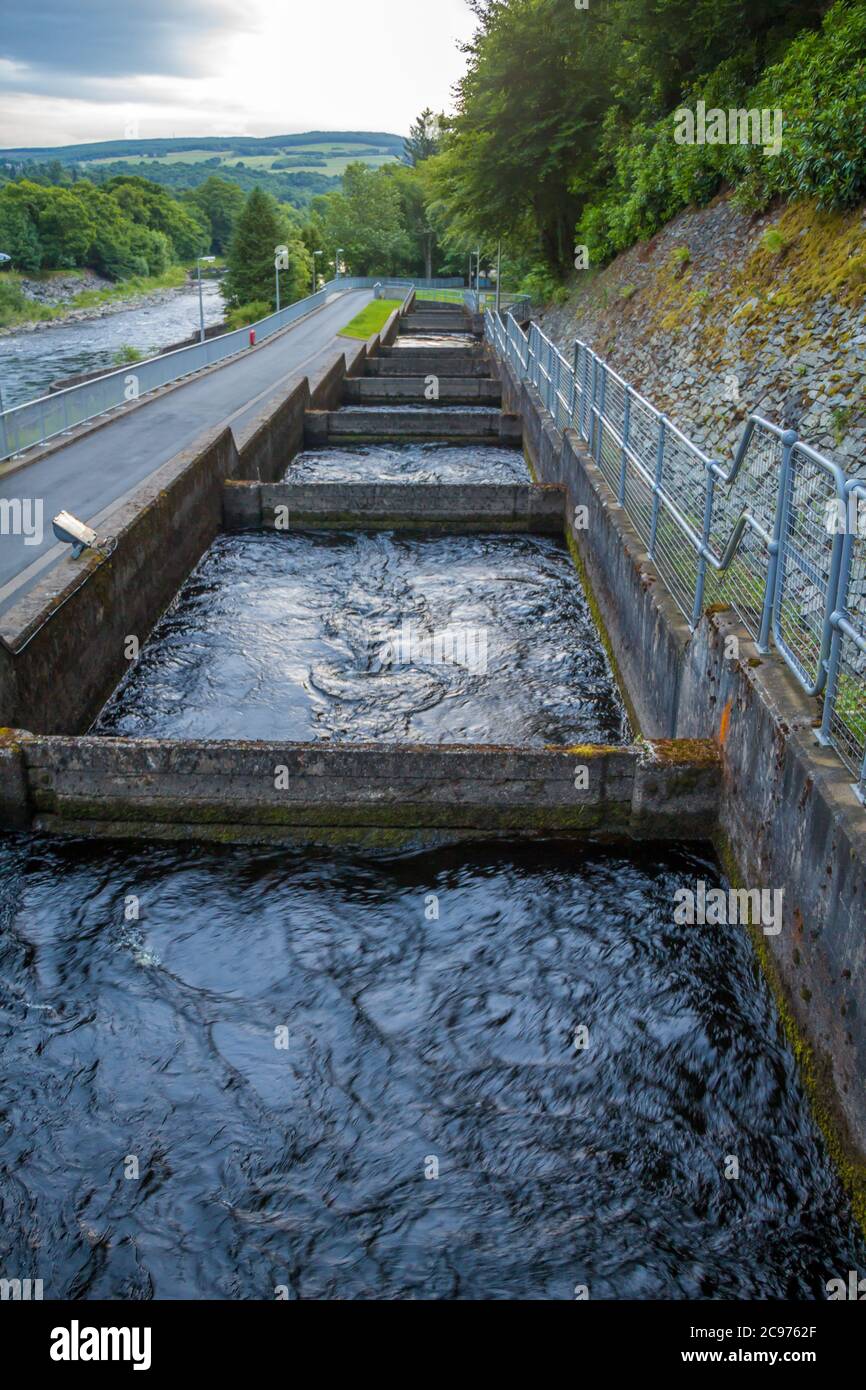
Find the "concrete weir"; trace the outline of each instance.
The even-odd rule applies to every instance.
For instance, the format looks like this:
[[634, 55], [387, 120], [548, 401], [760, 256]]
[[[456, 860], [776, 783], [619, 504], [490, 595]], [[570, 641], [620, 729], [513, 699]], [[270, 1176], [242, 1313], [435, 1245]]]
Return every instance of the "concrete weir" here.
[[603, 838], [706, 840], [713, 832], [718, 794], [719, 758], [714, 744], [659, 743], [627, 748], [589, 747], [535, 749], [490, 746], [343, 745], [213, 742], [17, 735], [6, 744], [16, 770], [20, 815], [32, 814], [36, 828], [48, 831], [113, 835], [134, 826], [136, 832], [172, 837], [190, 834], [233, 838], [233, 827], [245, 827], [242, 838], [272, 838], [332, 829], [469, 832], [473, 835], [575, 833]]

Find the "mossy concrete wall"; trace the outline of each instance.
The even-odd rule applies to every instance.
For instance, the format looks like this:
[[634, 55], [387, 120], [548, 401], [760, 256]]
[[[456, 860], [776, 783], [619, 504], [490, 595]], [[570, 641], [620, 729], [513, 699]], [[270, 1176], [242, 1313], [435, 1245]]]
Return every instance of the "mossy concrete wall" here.
[[416, 833], [426, 829], [479, 833], [498, 831], [521, 835], [555, 831], [615, 840], [624, 838], [705, 840], [712, 834], [718, 800], [719, 755], [711, 743], [662, 744], [623, 748], [593, 746], [530, 748], [483, 746], [205, 742], [86, 737], [21, 737], [18, 745], [38, 829], [107, 834], [136, 823], [143, 835], [167, 826], [221, 828], [226, 839], [235, 825], [294, 828], [377, 828]]
[[[711, 738], [720, 749], [722, 771], [717, 846], [726, 868], [742, 887], [783, 890], [783, 931], [767, 940], [764, 954], [780, 992], [786, 1017], [814, 1060], [810, 1073], [823, 1078], [817, 1109], [834, 1117], [830, 1130], [864, 1183], [866, 1174], [866, 817], [854, 793], [851, 776], [833, 753], [817, 745], [818, 702], [806, 696], [779, 656], [762, 657], [732, 610], [706, 612], [693, 634], [649, 559], [642, 542], [575, 432], [560, 433], [534, 389], [518, 382], [507, 364], [501, 364], [505, 405], [523, 416], [525, 446], [537, 479], [566, 486], [569, 517], [576, 506], [586, 506], [588, 521], [572, 538], [629, 707], [647, 738]], [[737, 657], [728, 656], [730, 636], [737, 637]]]
[[299, 483], [264, 484], [229, 481], [223, 491], [223, 523], [226, 530], [267, 529], [285, 531], [315, 528], [338, 528], [429, 529], [463, 533], [504, 531], [534, 534], [562, 535], [564, 524], [564, 490], [560, 487], [511, 484]]

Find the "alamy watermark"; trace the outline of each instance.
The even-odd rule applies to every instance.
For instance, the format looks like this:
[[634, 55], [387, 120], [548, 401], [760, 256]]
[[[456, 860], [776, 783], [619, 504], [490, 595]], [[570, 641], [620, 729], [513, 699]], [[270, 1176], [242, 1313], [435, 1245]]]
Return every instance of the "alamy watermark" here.
[[678, 925], [752, 925], [761, 927], [764, 935], [775, 936], [781, 932], [784, 893], [783, 889], [734, 889], [708, 888], [704, 881], [698, 881], [694, 889], [683, 888], [676, 891], [674, 921]]
[[781, 154], [783, 139], [783, 112], [779, 109], [737, 109], [707, 108], [706, 102], [698, 100], [695, 111], [681, 106], [674, 113], [675, 126], [674, 139], [678, 145], [750, 145], [762, 147], [766, 156], [773, 157]]
[[421, 631], [410, 621], [404, 620], [399, 630], [377, 632], [375, 640], [380, 646], [379, 655], [381, 659], [394, 665], [453, 665], [461, 667], [473, 674], [486, 674], [488, 667], [488, 637], [486, 628], [452, 627], [430, 633]]
[[23, 536], [25, 545], [41, 545], [43, 538], [44, 506], [43, 499], [23, 498], [0, 498], [0, 536]]

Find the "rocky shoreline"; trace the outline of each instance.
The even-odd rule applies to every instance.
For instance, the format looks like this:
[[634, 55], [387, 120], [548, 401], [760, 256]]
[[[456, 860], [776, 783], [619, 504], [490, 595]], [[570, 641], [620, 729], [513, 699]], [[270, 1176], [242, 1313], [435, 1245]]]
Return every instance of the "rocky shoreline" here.
[[[188, 292], [193, 280], [190, 276], [185, 283], [179, 286], [134, 293], [109, 300], [101, 304], [82, 308], [69, 307], [69, 311], [49, 320], [25, 321], [0, 329], [0, 337], [67, 326], [71, 324], [93, 321], [149, 304], [164, 303], [182, 293]], [[81, 276], [54, 277], [49, 281], [21, 281], [21, 288], [26, 297], [47, 307], [58, 308], [79, 294], [89, 291], [109, 289], [113, 283], [90, 271]], [[62, 291], [58, 294], [44, 293], [56, 286]]]

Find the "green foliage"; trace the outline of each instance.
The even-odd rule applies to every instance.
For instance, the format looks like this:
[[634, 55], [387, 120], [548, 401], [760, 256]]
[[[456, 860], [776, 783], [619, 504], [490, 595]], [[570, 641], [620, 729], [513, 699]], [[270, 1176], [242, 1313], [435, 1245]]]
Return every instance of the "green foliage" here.
[[160, 276], [171, 264], [190, 259], [204, 247], [208, 238], [202, 222], [163, 190], [136, 176], [112, 180], [100, 188], [86, 179], [62, 184], [19, 179], [0, 186], [0, 248], [12, 256], [15, 269], [30, 273], [43, 269], [91, 268], [113, 279]]
[[121, 366], [134, 363], [143, 360], [143, 353], [136, 347], [126, 344], [117, 350], [114, 356], [114, 365]]
[[413, 249], [406, 223], [400, 186], [387, 169], [373, 171], [360, 162], [348, 165], [343, 178], [342, 191], [314, 201], [314, 210], [320, 222], [324, 248], [332, 257], [339, 246], [350, 274], [365, 276], [373, 274], [396, 274], [411, 260]]
[[227, 256], [228, 271], [223, 283], [223, 293], [230, 308], [256, 302], [266, 302], [271, 308], [276, 306], [275, 254], [278, 246], [286, 246], [288, 255], [288, 266], [280, 271], [280, 302], [285, 305], [304, 296], [309, 290], [312, 274], [312, 260], [303, 240], [300, 227], [289, 210], [256, 188], [249, 196], [236, 221]]
[[[733, 185], [743, 206], [761, 209], [774, 198], [816, 198], [826, 208], [853, 206], [866, 195], [866, 159], [862, 115], [866, 101], [866, 0], [644, 0], [605, 0], [580, 11], [560, 0], [474, 0], [480, 27], [467, 48], [468, 71], [459, 85], [456, 114], [444, 123], [442, 150], [420, 166], [431, 218], [446, 252], [503, 236], [511, 262], [521, 263], [529, 284], [536, 284], [539, 263], [560, 281], [571, 267], [574, 244], [588, 245], [593, 265], [654, 234], [684, 207], [705, 204], [726, 184]], [[680, 105], [694, 110], [700, 100], [709, 108], [784, 111], [782, 154], [768, 156], [759, 145], [677, 144], [675, 112]]]
[[404, 145], [404, 159], [407, 164], [414, 167], [438, 152], [441, 138], [441, 118], [435, 116], [431, 108], [427, 107], [410, 127], [410, 133]]
[[211, 175], [198, 187], [184, 194], [184, 202], [191, 207], [199, 220], [204, 222], [208, 230], [210, 239], [208, 250], [210, 254], [223, 255], [227, 252], [236, 221], [244, 205], [244, 194], [236, 183], [216, 175]]
[[229, 330], [233, 331], [250, 325], [268, 316], [272, 311], [272, 304], [264, 299], [240, 305], [230, 311], [227, 317], [227, 323]]

